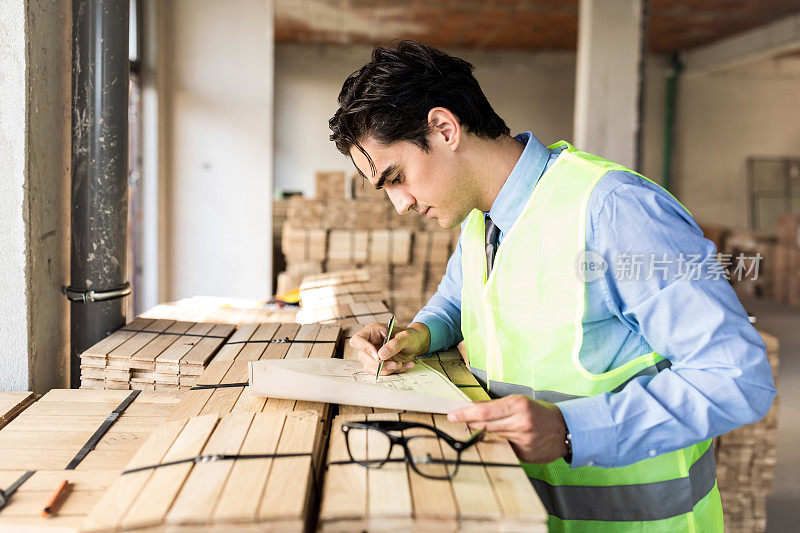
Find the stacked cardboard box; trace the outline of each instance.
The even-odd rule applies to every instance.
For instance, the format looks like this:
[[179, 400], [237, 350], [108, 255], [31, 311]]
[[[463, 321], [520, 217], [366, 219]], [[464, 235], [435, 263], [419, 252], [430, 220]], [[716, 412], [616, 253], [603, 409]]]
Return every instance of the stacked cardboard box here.
[[773, 296], [779, 301], [795, 306], [800, 306], [800, 216], [784, 215], [778, 218], [777, 231], [777, 243], [774, 248], [774, 263]]
[[[716, 439], [717, 480], [722, 500], [726, 531], [736, 533], [765, 532], [767, 519], [766, 503], [772, 484], [777, 456], [777, 441], [778, 403], [777, 398], [770, 410], [762, 420], [727, 433]], [[779, 363], [777, 339], [769, 334], [761, 333], [767, 347], [767, 355], [772, 367], [773, 376], [776, 380]]]

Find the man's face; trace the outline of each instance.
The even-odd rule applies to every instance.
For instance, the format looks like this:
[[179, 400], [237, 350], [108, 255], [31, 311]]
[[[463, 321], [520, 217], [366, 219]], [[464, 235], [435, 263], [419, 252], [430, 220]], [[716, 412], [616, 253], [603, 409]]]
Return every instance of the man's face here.
[[370, 137], [361, 142], [362, 147], [368, 152], [375, 165], [376, 173], [373, 174], [367, 158], [354, 145], [349, 151], [356, 166], [373, 186], [385, 189], [397, 212], [401, 215], [413, 210], [426, 217], [436, 219], [442, 228], [450, 229], [459, 225], [474, 207], [469, 188], [458, 170], [458, 161], [453, 151], [433, 134], [428, 137], [430, 149], [426, 152], [409, 141], [400, 141], [387, 146], [378, 143]]

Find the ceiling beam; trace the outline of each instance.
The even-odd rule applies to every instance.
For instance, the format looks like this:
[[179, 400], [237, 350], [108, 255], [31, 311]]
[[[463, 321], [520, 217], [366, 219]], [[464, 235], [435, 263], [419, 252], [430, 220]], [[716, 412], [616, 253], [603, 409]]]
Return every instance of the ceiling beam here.
[[771, 57], [800, 47], [800, 13], [783, 18], [775, 22], [764, 25], [695, 49], [681, 55], [686, 68], [685, 74], [709, 72], [725, 69], [756, 60]]

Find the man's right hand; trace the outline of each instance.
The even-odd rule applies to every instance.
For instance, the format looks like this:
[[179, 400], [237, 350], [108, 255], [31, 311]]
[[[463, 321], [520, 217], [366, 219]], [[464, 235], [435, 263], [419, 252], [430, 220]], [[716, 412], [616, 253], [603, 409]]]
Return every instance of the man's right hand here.
[[380, 374], [383, 375], [407, 371], [414, 366], [412, 359], [427, 353], [430, 345], [430, 332], [425, 324], [418, 322], [414, 322], [407, 329], [397, 332], [392, 339], [383, 346], [381, 346], [388, 332], [386, 324], [372, 323], [366, 326], [350, 339], [350, 345], [359, 351], [358, 356], [366, 371], [374, 374], [377, 370], [379, 360], [385, 360]]

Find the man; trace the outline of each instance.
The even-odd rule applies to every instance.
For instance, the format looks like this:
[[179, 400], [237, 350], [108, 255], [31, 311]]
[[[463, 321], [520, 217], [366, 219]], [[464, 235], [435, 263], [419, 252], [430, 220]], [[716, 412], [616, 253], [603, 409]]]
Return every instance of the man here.
[[508, 439], [548, 510], [550, 530], [655, 531], [722, 531], [722, 513], [710, 438], [764, 417], [775, 395], [764, 345], [714, 259], [715, 250], [685, 209], [664, 189], [624, 167], [578, 150], [563, 141], [547, 147], [528, 131], [513, 138], [482, 92], [469, 63], [416, 41], [402, 41], [393, 48], [375, 48], [370, 62], [345, 80], [335, 116], [330, 120], [331, 139], [376, 188], [384, 188], [400, 215], [415, 211], [449, 229], [461, 225], [461, 237], [436, 293], [408, 327], [381, 348], [387, 327], [371, 323], [351, 339], [367, 369], [375, 372], [378, 359], [384, 360], [383, 374], [409, 370], [411, 359], [465, 341], [471, 370], [496, 400], [470, 405], [447, 416]]

